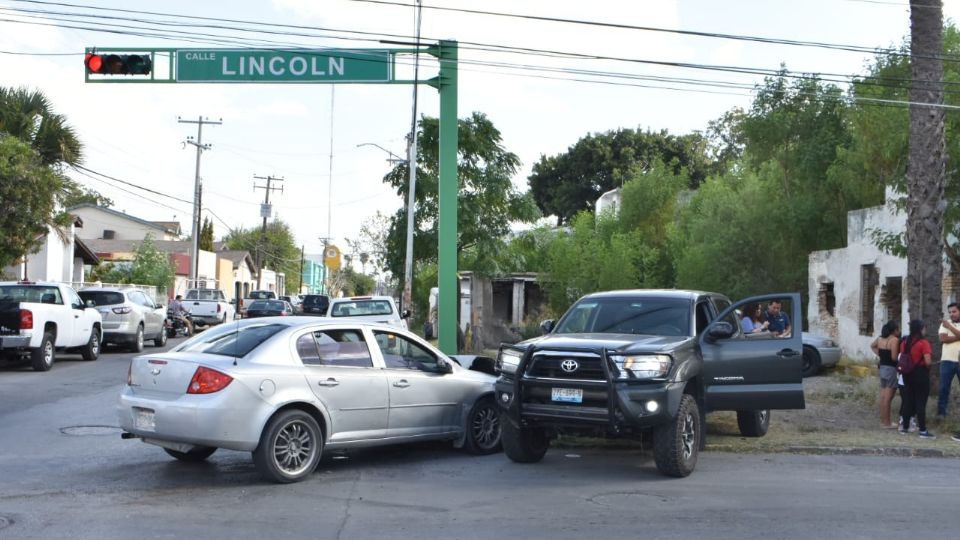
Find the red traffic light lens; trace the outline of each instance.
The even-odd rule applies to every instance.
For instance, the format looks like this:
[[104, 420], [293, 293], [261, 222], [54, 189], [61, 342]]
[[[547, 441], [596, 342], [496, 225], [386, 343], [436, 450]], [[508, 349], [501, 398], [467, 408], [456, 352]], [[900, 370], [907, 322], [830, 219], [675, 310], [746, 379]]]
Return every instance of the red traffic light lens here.
[[88, 71], [92, 73], [100, 73], [103, 67], [103, 61], [102, 57], [96, 54], [90, 53], [85, 54], [85, 65]]

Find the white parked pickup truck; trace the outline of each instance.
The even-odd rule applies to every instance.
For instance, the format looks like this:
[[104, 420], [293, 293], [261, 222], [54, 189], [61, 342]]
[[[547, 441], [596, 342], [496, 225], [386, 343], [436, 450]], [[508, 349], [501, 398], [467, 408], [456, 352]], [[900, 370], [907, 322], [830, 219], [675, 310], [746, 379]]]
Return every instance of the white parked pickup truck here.
[[54, 363], [56, 351], [79, 352], [85, 360], [96, 360], [99, 356], [102, 339], [102, 325], [100, 313], [95, 309], [86, 306], [74, 289], [61, 283], [17, 282], [0, 282], [0, 354], [6, 359], [15, 359], [28, 354], [34, 370], [49, 371]]
[[223, 292], [219, 289], [203, 289], [188, 289], [182, 303], [184, 307], [190, 314], [192, 323], [199, 326], [214, 325], [224, 323], [234, 319], [235, 307], [227, 301]]
[[381, 323], [387, 324], [408, 330], [406, 319], [411, 314], [406, 309], [402, 313], [398, 311], [393, 298], [389, 296], [361, 296], [354, 297], [330, 299], [330, 303], [327, 316], [335, 318], [348, 317], [353, 320]]
[[276, 293], [274, 291], [266, 290], [253, 290], [245, 297], [241, 299], [241, 314], [245, 314], [246, 310], [250, 303], [259, 300], [274, 300], [278, 298]]

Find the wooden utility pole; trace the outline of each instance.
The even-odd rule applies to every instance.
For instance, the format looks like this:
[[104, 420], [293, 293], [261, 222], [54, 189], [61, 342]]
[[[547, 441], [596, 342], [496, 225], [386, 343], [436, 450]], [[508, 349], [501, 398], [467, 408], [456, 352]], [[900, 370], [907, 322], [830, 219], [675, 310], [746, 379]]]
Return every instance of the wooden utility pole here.
[[189, 287], [197, 287], [197, 275], [198, 271], [201, 197], [200, 165], [202, 152], [210, 149], [211, 145], [202, 143], [202, 129], [204, 125], [221, 125], [222, 121], [212, 121], [201, 116], [195, 121], [178, 118], [178, 123], [197, 124], [198, 128], [196, 141], [191, 137], [187, 137], [185, 144], [196, 146], [196, 158], [194, 188], [194, 200], [192, 216], [192, 239], [190, 257], [190, 268], [188, 274], [188, 281]]
[[261, 289], [262, 271], [264, 264], [264, 258], [262, 254], [266, 238], [267, 220], [270, 215], [272, 209], [269, 202], [271, 191], [278, 191], [283, 192], [283, 187], [276, 187], [272, 186], [272, 182], [282, 182], [283, 178], [268, 176], [264, 177], [254, 175], [254, 179], [265, 180], [267, 185], [258, 185], [254, 182], [254, 190], [262, 188], [265, 192], [265, 198], [261, 208], [262, 226], [260, 242], [257, 243], [256, 255], [257, 273], [257, 289]]

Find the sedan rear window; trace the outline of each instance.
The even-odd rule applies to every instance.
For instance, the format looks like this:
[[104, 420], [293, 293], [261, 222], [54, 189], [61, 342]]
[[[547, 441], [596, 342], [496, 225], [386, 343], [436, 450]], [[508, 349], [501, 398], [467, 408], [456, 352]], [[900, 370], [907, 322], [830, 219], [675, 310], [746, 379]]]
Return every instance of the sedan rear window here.
[[200, 334], [197, 339], [186, 342], [182, 347], [175, 350], [183, 352], [196, 352], [221, 355], [239, 358], [244, 357], [278, 332], [287, 327], [286, 325], [274, 324], [265, 324], [261, 325], [250, 325], [241, 327], [232, 331]]
[[78, 294], [85, 302], [92, 302], [94, 306], [101, 306], [121, 304], [125, 301], [123, 294], [118, 292], [108, 291], [79, 291]]
[[249, 311], [282, 311], [284, 308], [284, 302], [280, 301], [256, 301], [252, 302], [248, 308]]

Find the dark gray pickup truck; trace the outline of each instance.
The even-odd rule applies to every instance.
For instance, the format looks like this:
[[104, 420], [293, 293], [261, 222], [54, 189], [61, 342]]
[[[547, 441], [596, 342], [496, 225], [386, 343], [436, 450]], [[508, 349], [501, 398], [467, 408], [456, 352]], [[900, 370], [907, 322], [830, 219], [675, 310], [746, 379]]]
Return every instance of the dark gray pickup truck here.
[[803, 409], [804, 403], [801, 370], [802, 343], [799, 329], [777, 337], [768, 333], [744, 334], [737, 309], [748, 304], [778, 301], [791, 322], [800, 320], [800, 295], [791, 293], [757, 296], [734, 304], [721, 294], [675, 290], [636, 290], [593, 293], [578, 300], [557, 323], [543, 321], [545, 336], [501, 347], [496, 361], [500, 376], [496, 384], [497, 399], [502, 411], [502, 441], [506, 455], [515, 462], [538, 462], [546, 453], [550, 439], [561, 433], [641, 438], [652, 442], [656, 466], [661, 473], [682, 478], [694, 470], [699, 452], [705, 445], [704, 423], [707, 411], [736, 410], [741, 434], [756, 437], [766, 434], [771, 409]]

